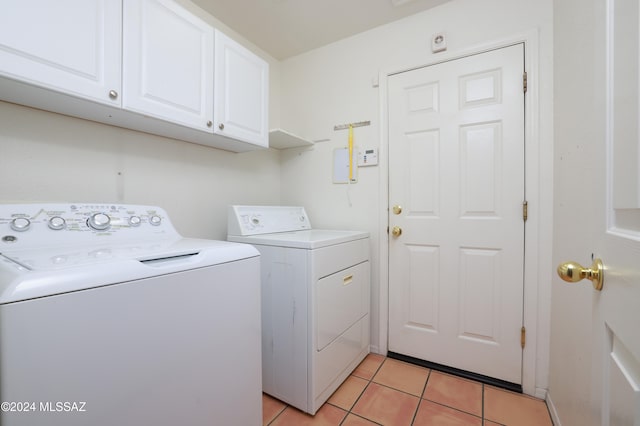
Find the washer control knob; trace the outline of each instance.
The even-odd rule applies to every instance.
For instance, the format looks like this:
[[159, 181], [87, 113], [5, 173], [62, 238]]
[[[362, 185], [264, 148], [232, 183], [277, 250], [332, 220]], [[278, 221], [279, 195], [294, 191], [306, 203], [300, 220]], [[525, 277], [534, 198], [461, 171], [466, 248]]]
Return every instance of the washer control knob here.
[[11, 227], [14, 231], [21, 232], [27, 231], [30, 228], [31, 222], [29, 219], [23, 217], [19, 217], [12, 220], [10, 224]]
[[150, 224], [154, 226], [158, 226], [161, 224], [162, 220], [162, 219], [160, 216], [156, 215], [152, 215], [149, 220]]
[[60, 230], [64, 229], [66, 225], [66, 220], [61, 217], [57, 216], [53, 216], [55, 217], [50, 218], [48, 223], [48, 227], [53, 230]]
[[138, 216], [134, 216], [136, 215], [129, 217], [129, 221], [128, 221], [130, 226], [135, 227], [139, 226], [141, 223], [141, 218]]
[[101, 213], [95, 213], [90, 216], [87, 222], [89, 227], [95, 230], [105, 230], [109, 228], [111, 220], [107, 214]]

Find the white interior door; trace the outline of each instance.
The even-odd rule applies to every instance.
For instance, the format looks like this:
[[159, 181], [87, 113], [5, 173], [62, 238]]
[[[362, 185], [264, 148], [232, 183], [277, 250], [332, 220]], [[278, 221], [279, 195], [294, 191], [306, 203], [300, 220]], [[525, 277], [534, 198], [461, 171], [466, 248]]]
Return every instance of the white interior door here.
[[[555, 59], [555, 101], [554, 246], [554, 263], [576, 261], [589, 268], [592, 256], [604, 261], [604, 279], [602, 291], [596, 291], [588, 280], [569, 285], [556, 277], [552, 289], [551, 343], [549, 401], [557, 425], [614, 426], [640, 426], [640, 129], [640, 0], [611, 0], [590, 2], [576, 1], [563, 2], [554, 12], [558, 25]], [[582, 67], [588, 72], [576, 75], [574, 67]], [[584, 26], [583, 22], [593, 22], [594, 26]], [[578, 47], [576, 40], [585, 41]]]
[[[585, 97], [582, 89], [580, 99], [593, 99], [593, 104], [567, 105], [565, 94], [575, 95], [566, 89], [558, 98], [557, 149], [561, 157], [556, 177], [556, 221], [554, 243], [554, 257], [557, 262], [576, 260], [588, 268], [591, 263], [590, 255], [602, 259], [605, 267], [603, 289], [596, 292], [587, 280], [577, 284], [567, 284], [559, 280], [554, 284], [552, 318], [556, 329], [552, 339], [552, 374], [550, 391], [560, 423], [611, 426], [640, 426], [640, 130], [640, 2], [636, 0], [610, 0], [601, 3], [604, 10], [598, 10], [594, 40], [607, 40], [606, 49], [595, 46], [592, 60], [606, 65], [606, 74], [595, 74]], [[573, 151], [575, 146], [585, 146], [589, 149]], [[575, 133], [576, 123], [584, 130]], [[607, 31], [600, 37], [603, 27]]]
[[524, 222], [523, 216], [524, 188], [524, 44], [507, 47], [398, 74], [389, 78], [389, 231], [401, 229], [401, 235], [390, 236], [389, 261], [389, 351], [398, 353], [521, 385], [522, 348], [521, 337], [523, 306]]
[[[640, 127], [640, 2], [636, 0], [607, 0], [608, 73], [607, 78], [607, 167], [596, 161], [600, 168], [598, 176], [607, 176], [600, 181], [607, 182], [604, 201], [595, 204], [606, 209], [606, 230], [601, 227], [602, 222], [588, 224], [590, 229], [598, 229], [600, 242], [598, 255], [602, 257], [608, 269], [605, 277], [606, 285], [601, 294], [596, 295], [594, 332], [595, 342], [602, 342], [593, 353], [604, 354], [602, 361], [603, 380], [602, 385], [602, 425], [627, 425], [640, 426]], [[601, 382], [596, 378], [594, 388]]]

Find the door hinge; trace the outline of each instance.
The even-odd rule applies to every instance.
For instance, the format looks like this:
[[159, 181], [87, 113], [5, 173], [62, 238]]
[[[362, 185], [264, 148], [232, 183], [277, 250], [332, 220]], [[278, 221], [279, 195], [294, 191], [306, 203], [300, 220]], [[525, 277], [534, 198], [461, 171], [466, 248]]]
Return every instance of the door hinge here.
[[523, 350], [525, 348], [526, 340], [526, 330], [524, 326], [522, 326], [521, 329], [521, 346]]
[[526, 93], [527, 93], [528, 85], [528, 78], [526, 70], [523, 74], [523, 92]]
[[522, 209], [523, 221], [526, 222], [528, 218], [528, 202], [526, 201], [525, 200], [522, 204]]

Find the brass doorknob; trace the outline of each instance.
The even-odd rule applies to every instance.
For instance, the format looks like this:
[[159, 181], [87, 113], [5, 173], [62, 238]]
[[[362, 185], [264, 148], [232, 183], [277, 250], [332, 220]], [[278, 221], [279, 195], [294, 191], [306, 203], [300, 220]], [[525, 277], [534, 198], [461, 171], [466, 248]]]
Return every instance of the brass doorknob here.
[[400, 205], [397, 205], [393, 206], [392, 210], [395, 215], [398, 215], [402, 213], [402, 206]]
[[591, 280], [595, 290], [601, 291], [603, 287], [604, 273], [604, 267], [601, 259], [595, 259], [592, 264], [591, 268], [585, 268], [576, 262], [565, 262], [558, 266], [557, 271], [559, 276], [565, 281], [572, 283], [578, 282], [583, 279], [587, 279]]
[[395, 237], [399, 237], [402, 233], [402, 229], [400, 227], [396, 226], [395, 225], [392, 229], [392, 235]]

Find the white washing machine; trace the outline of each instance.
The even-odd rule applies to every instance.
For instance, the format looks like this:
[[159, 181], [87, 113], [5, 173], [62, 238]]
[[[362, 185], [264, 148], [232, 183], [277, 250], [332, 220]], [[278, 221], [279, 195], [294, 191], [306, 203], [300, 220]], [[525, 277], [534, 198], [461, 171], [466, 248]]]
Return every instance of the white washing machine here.
[[251, 246], [220, 241], [182, 238], [172, 226], [166, 212], [157, 207], [133, 205], [73, 204], [0, 205], [0, 425], [12, 426], [215, 425], [261, 425], [260, 269], [259, 253]]
[[369, 237], [367, 232], [312, 229], [308, 216], [303, 207], [271, 206], [230, 206], [228, 220], [228, 240], [252, 244], [261, 253], [262, 303], [262, 339], [263, 391], [303, 411], [314, 414], [349, 375], [369, 352], [370, 336], [370, 288]]

